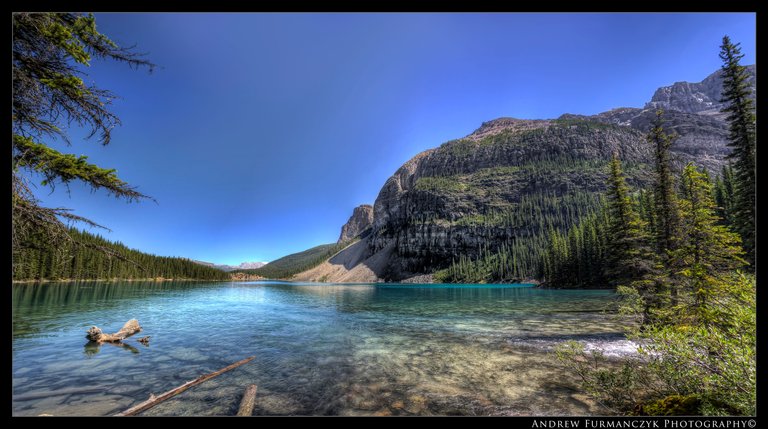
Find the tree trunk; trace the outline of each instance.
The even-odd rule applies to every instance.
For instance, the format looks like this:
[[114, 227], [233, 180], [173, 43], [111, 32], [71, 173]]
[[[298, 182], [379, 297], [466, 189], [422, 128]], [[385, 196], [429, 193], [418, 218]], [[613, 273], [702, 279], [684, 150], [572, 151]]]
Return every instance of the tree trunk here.
[[240, 406], [236, 416], [251, 416], [254, 408], [256, 399], [257, 387], [255, 384], [250, 384], [246, 389], [240, 404]]
[[124, 339], [141, 331], [141, 327], [136, 319], [131, 319], [117, 332], [113, 334], [104, 334], [101, 329], [95, 326], [91, 327], [87, 332], [86, 338], [91, 341], [99, 343], [110, 342], [120, 342]]
[[179, 394], [192, 387], [249, 362], [255, 358], [255, 356], [251, 356], [212, 373], [201, 376], [191, 381], [185, 383], [158, 396], [151, 394], [149, 399], [122, 412], [115, 415], [116, 416], [129, 416], [137, 414], [150, 408], [166, 400]]

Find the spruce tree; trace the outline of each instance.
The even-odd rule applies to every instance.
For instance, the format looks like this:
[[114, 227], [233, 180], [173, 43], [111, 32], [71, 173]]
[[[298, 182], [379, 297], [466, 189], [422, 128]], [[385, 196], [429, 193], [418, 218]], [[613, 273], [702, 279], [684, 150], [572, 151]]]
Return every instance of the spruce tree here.
[[[659, 265], [671, 274], [675, 272], [675, 267], [670, 265], [670, 253], [677, 248], [679, 240], [679, 211], [671, 161], [670, 148], [676, 136], [666, 133], [664, 128], [663, 111], [658, 110], [646, 139], [653, 145], [654, 155], [654, 167], [653, 200], [655, 212], [654, 221], [655, 248], [658, 259]], [[664, 276], [657, 276], [656, 286], [658, 290], [657, 298], [661, 298], [662, 289], [668, 289], [673, 305], [677, 300], [678, 293], [674, 275]]]
[[655, 239], [657, 251], [662, 256], [676, 247], [678, 236], [677, 230], [679, 221], [674, 179], [672, 171], [670, 148], [676, 136], [665, 133], [664, 126], [663, 111], [658, 110], [648, 135], [647, 140], [653, 145], [654, 153], [654, 174], [653, 192], [654, 196], [653, 200], [656, 213], [655, 220]]
[[705, 173], [689, 163], [683, 171], [681, 181], [682, 197], [679, 202], [681, 219], [680, 228], [682, 239], [678, 248], [671, 254], [674, 265], [681, 268], [680, 272], [684, 280], [684, 287], [694, 299], [694, 307], [699, 309], [706, 304], [707, 298], [711, 293], [718, 273], [728, 273], [744, 265], [743, 254], [739, 237], [721, 224], [721, 219], [717, 216], [715, 203], [712, 196], [712, 185]]
[[605, 275], [613, 285], [625, 284], [643, 277], [650, 271], [649, 254], [646, 244], [646, 239], [644, 231], [645, 224], [638, 215], [633, 206], [618, 157], [614, 154], [610, 167], [607, 196], [609, 217], [607, 248], [608, 263], [605, 269]]
[[714, 188], [714, 196], [717, 207], [717, 214], [722, 220], [722, 224], [735, 228], [733, 216], [733, 169], [728, 165], [722, 167], [720, 175], [715, 179]]
[[734, 45], [728, 36], [724, 36], [722, 41], [721, 50], [719, 55], [722, 61], [723, 83], [722, 102], [726, 104], [722, 111], [728, 114], [727, 119], [729, 126], [729, 146], [733, 149], [729, 157], [733, 162], [735, 172], [734, 206], [733, 216], [735, 221], [737, 232], [741, 235], [748, 262], [754, 263], [755, 233], [755, 205], [756, 201], [755, 186], [755, 147], [756, 143], [754, 103], [751, 97], [751, 91], [747, 82], [749, 75], [745, 67], [739, 64], [743, 56], [738, 43]]

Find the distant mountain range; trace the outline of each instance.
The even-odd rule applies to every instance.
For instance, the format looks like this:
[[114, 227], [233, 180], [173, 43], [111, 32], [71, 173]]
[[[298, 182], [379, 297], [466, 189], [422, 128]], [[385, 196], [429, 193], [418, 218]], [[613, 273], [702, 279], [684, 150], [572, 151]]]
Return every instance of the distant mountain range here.
[[268, 263], [266, 262], [243, 262], [236, 266], [228, 265], [221, 265], [203, 261], [192, 260], [192, 262], [211, 267], [219, 269], [227, 272], [232, 271], [244, 269], [254, 269], [262, 267]]

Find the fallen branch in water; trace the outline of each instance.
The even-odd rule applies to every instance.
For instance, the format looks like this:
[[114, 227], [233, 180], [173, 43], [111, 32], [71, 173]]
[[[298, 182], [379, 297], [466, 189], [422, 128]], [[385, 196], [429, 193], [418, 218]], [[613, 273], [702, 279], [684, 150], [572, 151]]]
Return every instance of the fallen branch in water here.
[[124, 339], [141, 331], [141, 327], [136, 319], [131, 319], [117, 332], [113, 334], [104, 334], [101, 329], [95, 326], [91, 327], [87, 332], [86, 338], [91, 341], [99, 343], [110, 342], [120, 342]]
[[191, 387], [202, 383], [221, 374], [248, 363], [256, 357], [252, 356], [232, 364], [219, 370], [199, 377], [182, 385], [168, 391], [158, 396], [156, 396], [151, 394], [149, 399], [120, 413], [119, 413], [114, 416], [131, 416], [146, 410], [166, 400], [183, 392]]
[[246, 389], [240, 404], [240, 406], [236, 416], [251, 416], [255, 403], [257, 390], [257, 386], [254, 384], [250, 384]]

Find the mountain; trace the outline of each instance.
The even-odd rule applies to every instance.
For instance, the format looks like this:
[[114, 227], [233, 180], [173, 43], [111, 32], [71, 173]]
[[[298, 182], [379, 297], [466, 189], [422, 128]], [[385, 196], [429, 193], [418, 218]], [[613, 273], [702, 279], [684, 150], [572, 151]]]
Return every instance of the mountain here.
[[288, 255], [273, 261], [259, 268], [253, 269], [237, 269], [232, 274], [234, 279], [240, 279], [239, 274], [243, 274], [272, 279], [279, 279], [288, 278], [296, 274], [310, 269], [322, 263], [346, 247], [349, 243], [346, 242], [342, 243], [335, 243], [320, 245], [304, 251]]
[[220, 270], [229, 272], [230, 271], [240, 270], [247, 269], [254, 269], [262, 267], [268, 263], [266, 262], [243, 262], [236, 266], [221, 264], [216, 264], [208, 262], [195, 260], [191, 260], [192, 262], [203, 265], [215, 268]]
[[[659, 88], [654, 94], [650, 102], [646, 103], [645, 109], [658, 109], [671, 110], [689, 113], [696, 113], [704, 115], [724, 116], [720, 111], [724, 106], [721, 101], [722, 91], [722, 71], [719, 70], [698, 83], [677, 82], [672, 85]], [[751, 77], [746, 81], [752, 88], [752, 98], [756, 93], [756, 65], [745, 66]]]
[[357, 207], [353, 210], [353, 213], [345, 225], [342, 226], [340, 237], [338, 241], [340, 243], [368, 233], [373, 223], [373, 206], [365, 204]]
[[244, 262], [235, 267], [232, 268], [235, 269], [255, 269], [260, 268], [268, 264], [266, 263], [268, 262]]
[[[671, 148], [677, 167], [693, 161], [716, 175], [725, 163], [728, 130], [722, 114], [717, 113], [722, 82], [720, 71], [698, 83], [679, 82], [658, 90], [643, 108], [621, 108], [591, 116], [565, 114], [556, 119], [540, 120], [501, 118], [486, 122], [469, 135], [418, 154], [400, 167], [384, 184], [373, 206], [371, 228], [362, 239], [317, 267], [297, 275], [296, 279], [320, 281], [402, 281], [436, 272], [453, 264], [465, 264], [480, 258], [495, 261], [499, 268], [494, 281], [512, 281], [537, 277], [542, 253], [550, 230], [563, 231], [600, 207], [605, 186], [607, 165], [613, 153], [617, 153], [623, 162], [630, 187], [645, 186], [650, 181], [651, 147], [645, 137], [657, 108], [665, 108], [666, 128], [679, 136]], [[356, 220], [365, 216], [354, 213], [342, 230], [342, 237], [360, 229]], [[359, 225], [368, 225], [364, 218]]]

